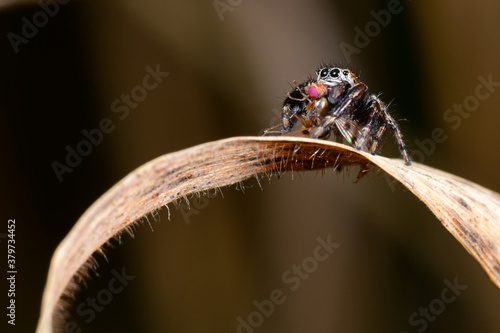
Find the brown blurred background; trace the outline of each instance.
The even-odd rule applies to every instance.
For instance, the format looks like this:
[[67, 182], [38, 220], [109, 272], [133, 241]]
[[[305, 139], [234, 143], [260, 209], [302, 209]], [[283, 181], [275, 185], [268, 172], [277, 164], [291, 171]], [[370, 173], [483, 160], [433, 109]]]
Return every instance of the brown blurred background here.
[[[279, 109], [292, 80], [301, 81], [316, 70], [321, 62], [338, 62], [360, 73], [363, 81], [386, 102], [393, 101], [391, 111], [400, 122], [409, 147], [417, 161], [459, 175], [500, 193], [499, 155], [500, 87], [479, 88], [489, 96], [474, 106], [474, 96], [482, 78], [500, 82], [500, 3], [496, 1], [367, 1], [350, 5], [343, 1], [152, 1], [73, 1], [60, 3], [0, 2], [1, 46], [0, 122], [2, 227], [0, 237], [5, 237], [7, 219], [16, 218], [17, 264], [17, 325], [11, 331], [30, 332], [35, 328], [49, 261], [56, 246], [90, 204], [133, 169], [158, 156], [206, 142], [234, 136], [262, 134], [263, 130], [279, 122]], [[68, 320], [75, 323], [79, 332], [238, 332], [238, 316], [247, 320], [257, 308], [253, 302], [268, 300], [273, 289], [283, 290], [286, 300], [252, 330], [259, 332], [500, 332], [500, 293], [477, 264], [422, 203], [401, 186], [388, 183], [381, 172], [374, 172], [355, 185], [356, 170], [338, 175], [329, 169], [326, 173], [302, 173], [262, 181], [262, 191], [255, 180], [247, 181], [244, 193], [233, 186], [208, 199], [194, 200], [192, 211], [171, 206], [171, 222], [165, 209], [159, 213], [160, 223], [149, 217], [154, 233], [145, 222], [137, 228], [134, 239], [123, 236], [123, 244], [107, 252], [108, 262], [100, 256], [99, 277], [92, 277], [76, 298]], [[51, 165], [55, 161], [64, 163], [67, 145], [75, 149], [85, 137], [82, 131], [96, 129], [104, 117], [112, 120], [114, 127], [86, 157], [59, 181]], [[292, 291], [281, 275], [313, 254], [318, 238], [328, 238], [341, 245]], [[134, 278], [90, 319], [88, 297], [103, 296], [116, 272], [124, 271]], [[149, 67], [170, 73], [144, 96], [139, 94]], [[448, 304], [439, 301], [447, 282], [456, 280], [468, 288]], [[133, 92], [142, 99], [125, 114], [125, 102], [112, 103]], [[435, 128], [442, 128], [447, 139], [438, 143], [429, 141]], [[399, 156], [392, 138], [383, 150], [383, 156]], [[460, 114], [448, 110], [465, 103], [473, 111]], [[36, 19], [38, 32], [31, 31], [23, 26]], [[427, 317], [418, 311], [434, 306]], [[359, 37], [367, 28], [368, 38]]]

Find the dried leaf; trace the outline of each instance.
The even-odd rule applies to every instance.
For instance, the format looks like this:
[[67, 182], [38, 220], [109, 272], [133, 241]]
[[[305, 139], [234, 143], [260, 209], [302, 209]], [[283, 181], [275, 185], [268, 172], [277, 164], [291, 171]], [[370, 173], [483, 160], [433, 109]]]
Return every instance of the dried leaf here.
[[374, 164], [399, 181], [425, 203], [442, 223], [482, 266], [496, 286], [500, 288], [500, 195], [459, 177], [416, 163], [409, 167], [398, 159], [390, 159], [358, 151], [348, 146], [328, 141], [294, 137], [239, 137], [209, 143], [160, 157], [135, 170], [110, 189], [88, 209], [58, 247], [52, 259], [42, 302], [42, 307], [37, 332], [53, 332], [60, 323], [64, 299], [71, 296], [80, 275], [84, 273], [92, 254], [97, 251], [110, 239], [122, 232], [141, 217], [189, 194], [232, 184], [263, 173], [280, 173], [291, 170], [299, 171], [360, 165], [365, 172], [370, 164]]

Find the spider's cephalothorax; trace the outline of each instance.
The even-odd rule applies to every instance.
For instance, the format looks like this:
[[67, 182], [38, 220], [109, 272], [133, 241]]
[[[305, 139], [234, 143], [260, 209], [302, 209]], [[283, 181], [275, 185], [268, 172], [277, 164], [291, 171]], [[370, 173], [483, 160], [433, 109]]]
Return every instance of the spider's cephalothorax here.
[[379, 153], [385, 141], [386, 128], [392, 130], [405, 163], [411, 166], [411, 161], [405, 147], [402, 134], [396, 122], [388, 112], [387, 107], [376, 95], [371, 95], [367, 92], [368, 88], [364, 83], [360, 82], [357, 76], [349, 70], [336, 67], [324, 67], [317, 71], [317, 76], [316, 80], [311, 79], [295, 87], [288, 95], [284, 102], [282, 112], [282, 132], [290, 132], [298, 121], [309, 131], [311, 138], [328, 138], [332, 133], [337, 137], [341, 136], [357, 149], [370, 152], [374, 154]]

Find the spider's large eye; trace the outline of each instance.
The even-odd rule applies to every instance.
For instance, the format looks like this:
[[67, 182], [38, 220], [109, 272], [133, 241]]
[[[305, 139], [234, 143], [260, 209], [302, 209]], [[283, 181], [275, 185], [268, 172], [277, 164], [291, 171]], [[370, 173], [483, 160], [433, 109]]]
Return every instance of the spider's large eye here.
[[340, 72], [341, 71], [337, 68], [333, 69], [330, 73], [331, 77], [336, 78], [339, 76]]
[[321, 70], [320, 75], [322, 78], [326, 77], [328, 74], [328, 69], [324, 68], [326, 69]]

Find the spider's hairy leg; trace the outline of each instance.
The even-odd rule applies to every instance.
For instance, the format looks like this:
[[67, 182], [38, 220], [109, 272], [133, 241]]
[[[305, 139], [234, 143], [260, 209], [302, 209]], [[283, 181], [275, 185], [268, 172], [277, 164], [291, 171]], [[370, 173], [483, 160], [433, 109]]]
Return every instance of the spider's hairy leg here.
[[[379, 98], [372, 94], [369, 99], [368, 116], [369, 120], [367, 124], [362, 128], [360, 137], [355, 144], [355, 148], [359, 150], [364, 150], [366, 144], [367, 147], [371, 142], [366, 142], [371, 131], [372, 131], [372, 127], [374, 119], [379, 117], [381, 110], [385, 111], [385, 106], [379, 99]], [[373, 144], [370, 150], [374, 155], [376, 151], [373, 150]]]
[[372, 140], [372, 144], [370, 150], [371, 154], [375, 155], [376, 154], [381, 150], [382, 146], [385, 142], [380, 139], [384, 138], [385, 132], [388, 126], [384, 123], [378, 130], [376, 134], [374, 139]]
[[394, 136], [396, 139], [398, 146], [398, 147], [406, 165], [409, 166], [411, 165], [411, 159], [408, 154], [405, 143], [403, 139], [403, 136], [399, 127], [396, 122], [389, 113], [384, 110], [383, 113], [386, 122], [389, 126], [393, 132]]

